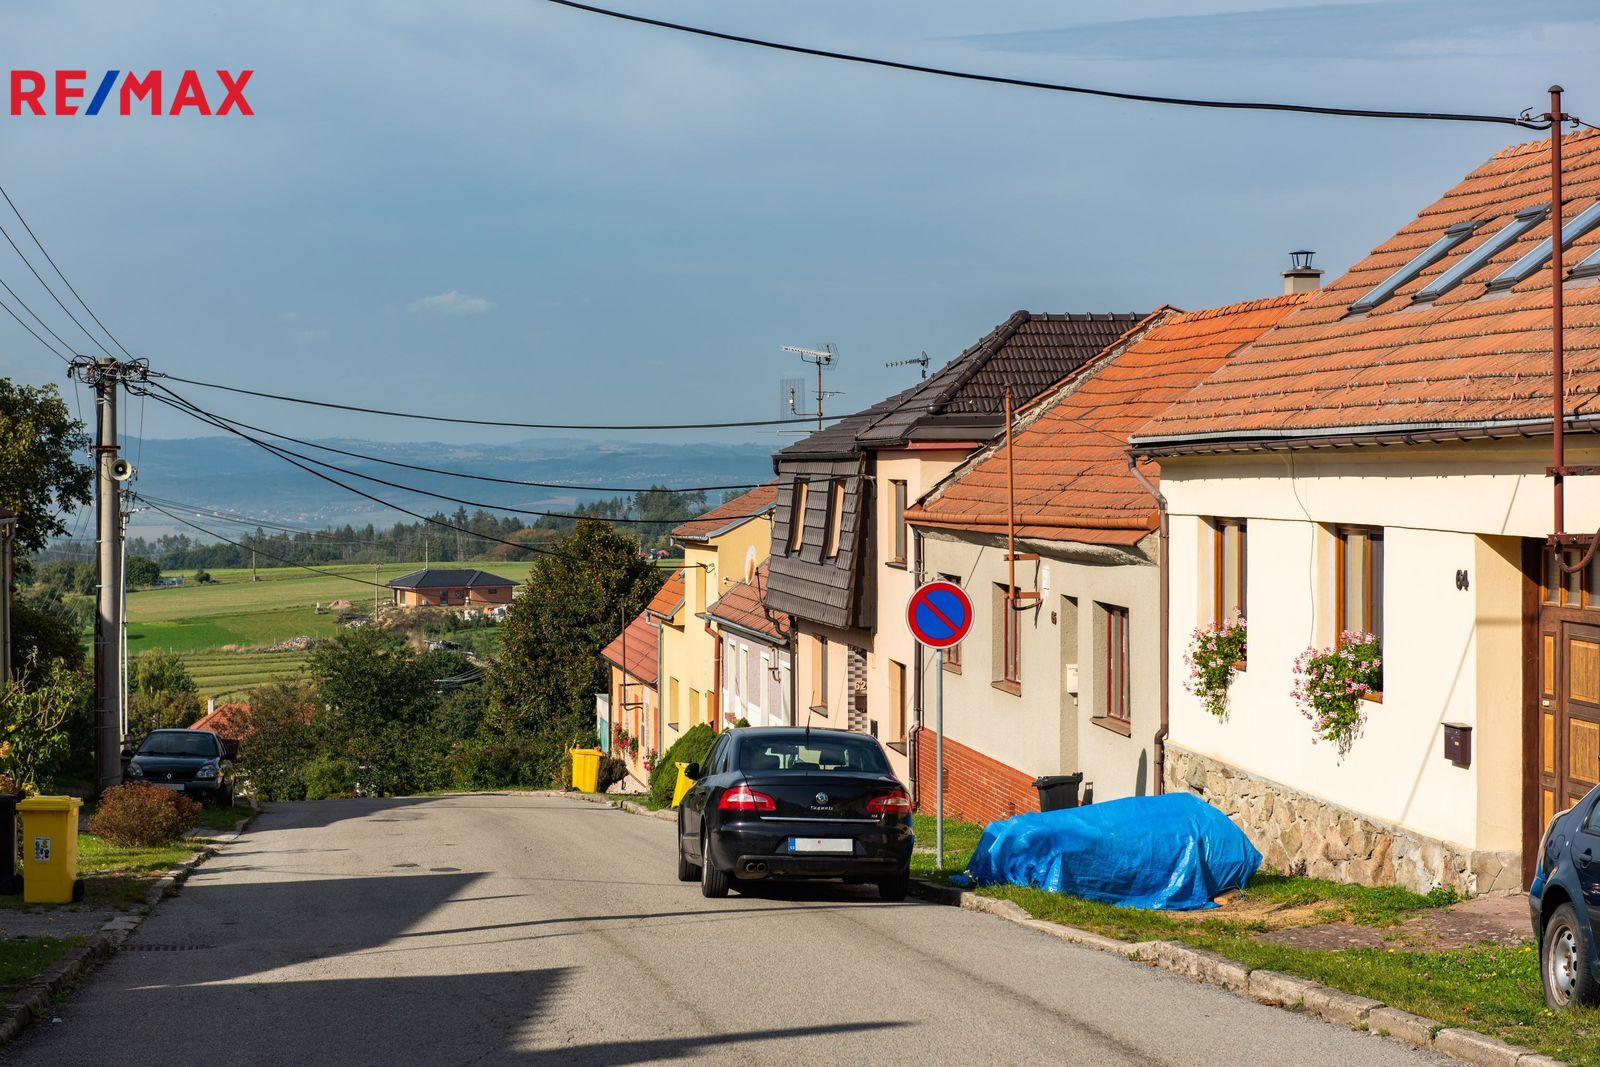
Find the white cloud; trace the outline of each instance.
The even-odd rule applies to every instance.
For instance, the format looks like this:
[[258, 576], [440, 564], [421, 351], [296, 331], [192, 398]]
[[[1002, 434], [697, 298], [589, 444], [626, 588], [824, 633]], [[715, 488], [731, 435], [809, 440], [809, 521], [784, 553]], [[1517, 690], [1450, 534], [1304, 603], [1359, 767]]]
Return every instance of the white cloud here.
[[426, 313], [448, 315], [473, 315], [485, 313], [492, 307], [490, 301], [481, 297], [467, 295], [455, 289], [446, 292], [418, 298], [409, 303], [408, 308], [412, 313]]

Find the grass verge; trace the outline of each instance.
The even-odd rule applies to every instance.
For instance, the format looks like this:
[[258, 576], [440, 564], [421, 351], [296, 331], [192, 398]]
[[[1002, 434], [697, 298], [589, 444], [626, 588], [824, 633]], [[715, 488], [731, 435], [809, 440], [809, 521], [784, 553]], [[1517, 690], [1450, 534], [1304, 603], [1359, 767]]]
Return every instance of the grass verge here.
[[6, 999], [35, 979], [65, 953], [83, 943], [82, 937], [0, 941], [0, 1000]]

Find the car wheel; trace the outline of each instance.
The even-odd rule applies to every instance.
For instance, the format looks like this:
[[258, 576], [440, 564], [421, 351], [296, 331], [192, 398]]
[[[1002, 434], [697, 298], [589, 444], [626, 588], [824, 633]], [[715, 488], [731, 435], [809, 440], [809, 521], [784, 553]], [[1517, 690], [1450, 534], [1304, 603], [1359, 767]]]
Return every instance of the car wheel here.
[[680, 815], [679, 824], [679, 831], [676, 838], [677, 856], [677, 877], [680, 882], [693, 882], [701, 879], [701, 869], [689, 861], [684, 852], [682, 829], [682, 820]]
[[1600, 984], [1589, 968], [1586, 948], [1575, 910], [1571, 904], [1563, 904], [1556, 908], [1545, 928], [1541, 943], [1541, 975], [1546, 1003], [1551, 1009], [1562, 1009], [1574, 1004], [1594, 1004], [1600, 1000]]
[[703, 834], [701, 840], [701, 868], [700, 872], [702, 895], [707, 898], [722, 898], [727, 896], [731, 882], [727, 874], [717, 869], [709, 852], [708, 836]]
[[879, 880], [878, 885], [880, 897], [883, 901], [897, 902], [904, 901], [909, 893], [910, 873], [908, 867], [896, 875], [890, 878]]

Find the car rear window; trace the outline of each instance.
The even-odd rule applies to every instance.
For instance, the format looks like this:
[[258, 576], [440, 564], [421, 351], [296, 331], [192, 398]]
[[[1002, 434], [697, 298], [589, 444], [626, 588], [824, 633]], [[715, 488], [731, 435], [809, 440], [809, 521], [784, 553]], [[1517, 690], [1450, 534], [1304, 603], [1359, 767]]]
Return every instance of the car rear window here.
[[741, 742], [738, 761], [740, 770], [745, 773], [772, 771], [829, 772], [887, 774], [890, 770], [882, 749], [870, 738], [815, 738], [746, 738]]

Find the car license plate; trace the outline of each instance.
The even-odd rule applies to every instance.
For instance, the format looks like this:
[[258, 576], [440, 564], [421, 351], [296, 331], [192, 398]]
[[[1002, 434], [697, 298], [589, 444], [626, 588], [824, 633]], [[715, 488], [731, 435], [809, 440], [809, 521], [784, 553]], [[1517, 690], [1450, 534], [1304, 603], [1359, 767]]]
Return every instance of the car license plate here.
[[159, 787], [179, 791], [183, 791], [185, 787], [184, 783], [172, 782], [152, 782]]
[[789, 843], [791, 852], [853, 853], [853, 842], [849, 839], [816, 838], [804, 837], [792, 837]]

